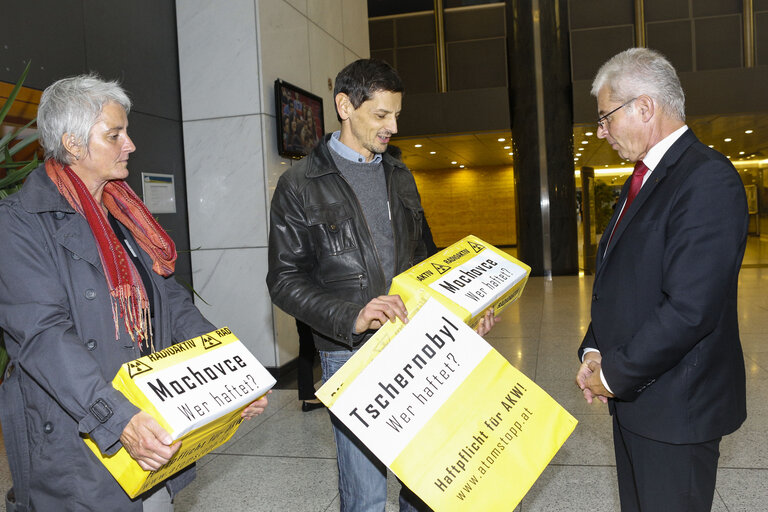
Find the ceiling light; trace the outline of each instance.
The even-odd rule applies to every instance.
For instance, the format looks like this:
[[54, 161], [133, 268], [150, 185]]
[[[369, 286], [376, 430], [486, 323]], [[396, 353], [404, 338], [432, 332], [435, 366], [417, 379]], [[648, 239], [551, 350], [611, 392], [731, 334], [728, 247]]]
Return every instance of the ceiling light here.
[[582, 153], [576, 153], [575, 156], [582, 156]]
[[744, 151], [740, 151], [739, 153], [740, 155], [744, 155], [746, 153]]
[[430, 155], [431, 153], [432, 155], [436, 154], [436, 151], [430, 151]]
[[751, 129], [749, 129], [745, 131], [745, 134], [749, 134], [753, 133], [753, 130]]
[[588, 141], [581, 141], [581, 144], [584, 145], [588, 144]]
[[710, 148], [714, 148], [714, 146], [712, 145], [707, 146]]
[[593, 134], [593, 132], [589, 131], [584, 134], [587, 136], [592, 136]]
[[422, 147], [422, 144], [415, 144], [414, 147], [418, 148]]
[[462, 168], [466, 167], [463, 165], [458, 166], [461, 168]]
[[457, 161], [452, 161], [451, 163], [452, 165], [456, 165], [457, 163]]
[[732, 138], [728, 137], [729, 138], [725, 138], [724, 141], [727, 142], [731, 142], [732, 140]]
[[499, 142], [503, 142], [507, 139], [503, 138], [498, 138], [497, 141]]
[[573, 161], [577, 161], [580, 159], [577, 157], [573, 159], [575, 160]]
[[507, 150], [511, 148], [511, 146], [504, 146], [503, 149]]
[[513, 156], [513, 152], [509, 152], [508, 154], [509, 156]]

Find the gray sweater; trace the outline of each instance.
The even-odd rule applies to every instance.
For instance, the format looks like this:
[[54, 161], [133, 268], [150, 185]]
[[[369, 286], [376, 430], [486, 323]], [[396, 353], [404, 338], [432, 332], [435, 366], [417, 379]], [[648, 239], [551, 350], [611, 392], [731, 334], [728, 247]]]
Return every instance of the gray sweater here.
[[371, 232], [378, 257], [386, 279], [387, 289], [389, 289], [394, 273], [394, 245], [387, 189], [383, 165], [380, 161], [375, 163], [359, 162], [349, 160], [340, 155], [329, 146], [330, 152], [337, 167], [354, 192], [361, 206], [367, 225]]

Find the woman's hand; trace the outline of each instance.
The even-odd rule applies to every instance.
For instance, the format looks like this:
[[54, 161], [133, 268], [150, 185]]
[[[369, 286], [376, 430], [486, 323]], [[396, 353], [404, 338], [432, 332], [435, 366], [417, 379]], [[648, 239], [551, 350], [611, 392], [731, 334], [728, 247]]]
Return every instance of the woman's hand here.
[[134, 415], [120, 436], [120, 440], [131, 457], [136, 460], [141, 468], [148, 471], [156, 471], [168, 462], [176, 453], [181, 446], [180, 442], [173, 444], [170, 434], [163, 429], [152, 416], [143, 411]]
[[271, 393], [271, 389], [263, 396], [250, 404], [242, 411], [241, 416], [244, 420], [249, 420], [263, 413], [268, 404], [267, 395]]

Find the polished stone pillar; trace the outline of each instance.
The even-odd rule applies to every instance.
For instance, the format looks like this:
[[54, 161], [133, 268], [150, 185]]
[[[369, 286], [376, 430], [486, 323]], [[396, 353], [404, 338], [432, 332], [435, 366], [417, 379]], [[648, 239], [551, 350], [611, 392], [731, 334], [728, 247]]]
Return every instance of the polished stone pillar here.
[[594, 167], [582, 166], [580, 174], [582, 195], [580, 208], [582, 229], [582, 245], [583, 265], [582, 267], [587, 274], [594, 274], [596, 267], [597, 244], [601, 235], [596, 229], [596, 220], [595, 179]]
[[326, 131], [334, 131], [338, 125], [328, 84], [347, 63], [369, 55], [367, 5], [357, 0], [329, 2], [306, 2], [235, 0], [214, 3], [207, 0], [176, 0], [176, 12], [187, 188], [192, 269], [197, 293], [196, 305], [216, 327], [228, 326], [264, 366], [280, 370], [299, 356], [295, 320], [272, 305], [265, 282], [268, 265], [268, 227], [271, 196], [280, 177], [293, 163], [277, 153], [274, 84], [278, 77], [323, 98]]
[[573, 160], [573, 118], [567, 7], [566, 0], [506, 0], [510, 107], [517, 203], [518, 257], [532, 267], [532, 274], [542, 276], [578, 274], [577, 212]]

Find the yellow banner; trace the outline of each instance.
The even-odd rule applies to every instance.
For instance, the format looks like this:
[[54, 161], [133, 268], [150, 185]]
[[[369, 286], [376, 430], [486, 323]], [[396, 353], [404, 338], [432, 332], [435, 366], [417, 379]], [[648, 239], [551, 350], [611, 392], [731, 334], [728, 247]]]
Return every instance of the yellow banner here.
[[[577, 421], [543, 390], [511, 365], [497, 351], [492, 350], [464, 381], [462, 385], [443, 405], [430, 421], [429, 426], [418, 433], [392, 464], [391, 469], [436, 511], [509, 511], [515, 508], [576, 426]], [[419, 467], [422, 460], [430, 460], [429, 468]]]
[[133, 498], [153, 487], [224, 443], [232, 436], [242, 421], [240, 413], [249, 404], [265, 394], [277, 382], [226, 326], [205, 335], [188, 340], [124, 364], [113, 380], [113, 386], [124, 394], [134, 405], [153, 416], [163, 428], [171, 434], [172, 439], [181, 441], [182, 446], [170, 461], [156, 472], [144, 471], [123, 447], [111, 457], [103, 455], [95, 443], [87, 436], [84, 441], [120, 484], [127, 494]]
[[405, 325], [400, 322], [385, 324], [316, 394], [351, 431], [411, 489], [436, 511], [513, 510], [576, 426], [577, 421], [543, 390], [511, 365], [481, 337], [447, 308], [425, 293], [417, 293], [406, 303], [410, 321]]

